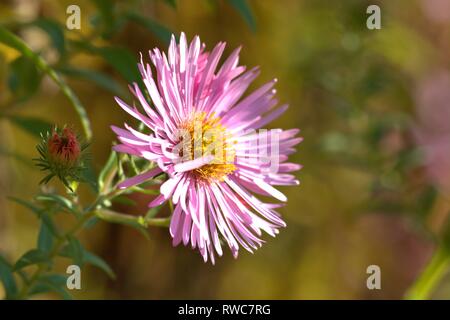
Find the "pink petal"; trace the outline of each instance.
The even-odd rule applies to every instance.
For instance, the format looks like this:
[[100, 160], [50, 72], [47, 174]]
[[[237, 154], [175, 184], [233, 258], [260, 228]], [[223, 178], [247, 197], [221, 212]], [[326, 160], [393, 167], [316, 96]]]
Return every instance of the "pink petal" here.
[[177, 172], [183, 172], [193, 170], [202, 166], [209, 163], [214, 160], [214, 156], [212, 155], [208, 155], [203, 157], [192, 160], [179, 163], [174, 166], [174, 170]]
[[140, 184], [152, 178], [156, 175], [162, 172], [162, 170], [158, 167], [156, 167], [145, 173], [140, 174], [126, 180], [120, 183], [118, 186], [119, 189], [123, 189], [136, 185]]

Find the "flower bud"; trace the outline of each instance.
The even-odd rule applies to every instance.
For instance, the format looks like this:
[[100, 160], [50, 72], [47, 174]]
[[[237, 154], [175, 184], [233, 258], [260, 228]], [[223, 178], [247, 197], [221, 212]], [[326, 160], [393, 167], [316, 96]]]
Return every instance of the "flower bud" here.
[[68, 128], [64, 128], [60, 134], [55, 129], [48, 141], [48, 153], [52, 161], [59, 165], [64, 166], [73, 166], [77, 162], [79, 158], [81, 153], [81, 149], [80, 144], [76, 136], [72, 130]]
[[73, 183], [82, 181], [82, 173], [85, 168], [85, 155], [83, 151], [86, 149], [87, 145], [80, 143], [80, 139], [72, 129], [64, 126], [62, 129], [55, 127], [50, 134], [48, 131], [45, 136], [41, 134], [42, 138], [41, 143], [36, 147], [41, 157], [38, 159], [34, 159], [42, 171], [48, 171], [48, 175], [42, 179], [40, 183], [47, 183], [55, 176], [59, 178], [68, 189], [73, 190], [72, 186], [77, 185]]

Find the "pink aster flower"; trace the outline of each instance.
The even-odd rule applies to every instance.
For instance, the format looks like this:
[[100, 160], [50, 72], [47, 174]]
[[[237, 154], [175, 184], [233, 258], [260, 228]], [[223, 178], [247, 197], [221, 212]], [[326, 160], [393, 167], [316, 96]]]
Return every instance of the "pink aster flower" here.
[[226, 43], [220, 43], [209, 53], [197, 35], [189, 45], [183, 32], [178, 45], [173, 35], [167, 55], [156, 48], [148, 53], [156, 71], [154, 74], [149, 64], [138, 64], [152, 107], [136, 83], [129, 87], [145, 112], [141, 112], [135, 107], [131, 107], [118, 98], [117, 102], [125, 111], [151, 129], [152, 134], [144, 134], [125, 124], [125, 129], [111, 127], [122, 144], [114, 146], [114, 150], [144, 158], [157, 164], [155, 168], [122, 182], [118, 188], [125, 188], [142, 183], [163, 172], [169, 177], [160, 187], [160, 194], [150, 203], [150, 207], [158, 206], [171, 199], [175, 205], [169, 229], [175, 246], [181, 243], [198, 249], [206, 262], [209, 257], [214, 264], [216, 252], [221, 257], [223, 242], [228, 245], [236, 258], [240, 247], [252, 252], [263, 244], [262, 231], [274, 236], [278, 233], [278, 229], [287, 225], [275, 210], [283, 203], [266, 203], [257, 198], [254, 194], [272, 197], [282, 202], [288, 201], [286, 196], [273, 186], [300, 184], [290, 172], [300, 169], [300, 165], [287, 162], [288, 155], [295, 152], [294, 146], [302, 140], [297, 136], [299, 129], [263, 131], [259, 130], [286, 111], [287, 105], [278, 106], [273, 87], [276, 80], [271, 81], [243, 98], [246, 89], [259, 73], [257, 67], [246, 72], [245, 67], [238, 65], [240, 48], [235, 49], [218, 69], [219, 61]]

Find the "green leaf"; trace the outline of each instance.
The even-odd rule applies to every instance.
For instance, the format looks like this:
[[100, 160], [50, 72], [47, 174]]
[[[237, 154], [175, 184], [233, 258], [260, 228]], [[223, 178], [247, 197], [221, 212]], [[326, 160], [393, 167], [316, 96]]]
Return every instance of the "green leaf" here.
[[1, 146], [0, 147], [0, 156], [11, 157], [27, 166], [32, 167], [34, 167], [33, 164], [29, 158], [23, 155], [7, 149]]
[[84, 260], [85, 262], [94, 266], [104, 271], [110, 278], [114, 279], [117, 277], [112, 269], [103, 259], [92, 253], [87, 251], [84, 251]]
[[57, 274], [47, 274], [42, 276], [41, 276], [39, 280], [45, 282], [51, 283], [57, 286], [63, 286], [65, 287], [67, 283], [67, 279], [68, 277], [67, 275]]
[[30, 295], [33, 295], [48, 292], [54, 292], [60, 295], [63, 299], [67, 300], [71, 300], [72, 296], [70, 295], [66, 289], [67, 285], [67, 276], [55, 274], [45, 275], [40, 277], [30, 291]]
[[107, 185], [108, 188], [111, 181], [106, 181], [106, 179], [110, 180], [110, 175], [115, 168], [115, 167], [117, 160], [117, 156], [116, 152], [112, 151], [105, 165], [102, 169], [98, 177], [98, 182], [99, 190], [101, 191], [105, 191], [105, 182]]
[[38, 236], [38, 244], [37, 246], [39, 250], [45, 253], [49, 253], [51, 251], [53, 244], [53, 236], [54, 236], [52, 232], [48, 226], [45, 222], [42, 222]]
[[233, 6], [241, 15], [253, 32], [256, 30], [256, 23], [251, 9], [246, 0], [228, 0], [231, 6]]
[[40, 134], [48, 131], [51, 130], [52, 125], [48, 122], [44, 120], [37, 118], [21, 116], [11, 116], [9, 117], [10, 121], [22, 129], [29, 133], [38, 138], [40, 138]]
[[57, 287], [50, 283], [46, 283], [44, 282], [38, 281], [33, 287], [30, 291], [29, 295], [34, 295], [43, 293], [52, 292], [59, 294], [64, 300], [72, 300], [72, 296], [68, 293], [66, 289], [59, 287]]
[[76, 47], [81, 50], [87, 51], [92, 54], [96, 54], [100, 56], [112, 67], [127, 80], [128, 83], [138, 82], [138, 83], [142, 82], [140, 79], [140, 73], [137, 67], [137, 57], [133, 54], [127, 49], [122, 47], [96, 47], [88, 43], [81, 41], [72, 41], [71, 43]]
[[15, 263], [14, 270], [16, 271], [31, 265], [38, 264], [46, 262], [49, 262], [47, 254], [37, 249], [33, 249], [28, 251]]
[[10, 65], [8, 84], [11, 92], [17, 96], [19, 101], [23, 101], [27, 99], [33, 95], [38, 90], [41, 80], [41, 76], [38, 70], [32, 60], [22, 55], [13, 61]]
[[117, 175], [119, 179], [119, 181], [121, 181], [125, 179], [124, 166], [124, 160], [125, 156], [122, 154], [120, 155], [119, 156], [118, 154], [116, 163], [117, 165]]
[[129, 163], [131, 168], [133, 172], [133, 175], [137, 175], [140, 174], [139, 170], [136, 164], [135, 158], [132, 155], [128, 155]]
[[45, 202], [49, 202], [57, 204], [64, 209], [65, 209], [70, 212], [75, 214], [78, 215], [79, 213], [75, 205], [68, 199], [60, 195], [56, 194], [47, 194], [43, 195], [37, 195], [36, 200]]
[[94, 216], [95, 217], [90, 218], [85, 224], [84, 227], [85, 229], [89, 229], [95, 226], [99, 220], [98, 218]]
[[[73, 259], [74, 261], [77, 259], [82, 259], [82, 264], [86, 264], [84, 263], [90, 264], [102, 270], [110, 277], [114, 279], [116, 276], [112, 269], [103, 259], [92, 253], [86, 250], [80, 244], [73, 243], [75, 244], [70, 244], [63, 247], [59, 253], [60, 256]], [[73, 257], [78, 255], [78, 257], [76, 258]], [[74, 263], [81, 266], [79, 263]]]
[[87, 80], [92, 82], [96, 84], [102, 88], [109, 91], [115, 95], [121, 96], [125, 96], [125, 92], [118, 82], [117, 82], [109, 76], [103, 74], [94, 70], [86, 69], [71, 67], [64, 67], [57, 69], [62, 73], [69, 76]]
[[13, 273], [13, 269], [12, 267], [5, 258], [1, 255], [0, 256], [0, 280], [3, 284], [6, 294], [6, 298], [8, 299], [12, 299], [16, 296], [18, 291], [17, 288], [16, 282]]
[[63, 27], [57, 22], [53, 20], [45, 18], [41, 18], [32, 22], [31, 25], [35, 25], [44, 31], [48, 34], [54, 46], [58, 51], [61, 55], [65, 54], [65, 40], [64, 36]]
[[85, 109], [75, 94], [55, 70], [51, 67], [48, 64], [41, 56], [32, 51], [24, 41], [0, 25], [0, 42], [17, 50], [33, 61], [34, 65], [40, 70], [45, 73], [58, 85], [62, 92], [69, 100], [72, 104], [79, 117], [84, 130], [88, 142], [92, 136], [91, 126]]
[[58, 237], [58, 232], [56, 227], [53, 222], [49, 213], [45, 212], [44, 209], [38, 207], [34, 204], [28, 201], [13, 197], [8, 197], [8, 199], [17, 203], [23, 206], [31, 211], [36, 214], [37, 217], [43, 221], [54, 236]]
[[112, 201], [115, 203], [116, 203], [127, 206], [135, 206], [137, 205], [136, 201], [133, 200], [125, 196], [121, 195], [120, 195], [110, 200]]
[[155, 21], [149, 17], [147, 16], [143, 16], [135, 12], [129, 12], [126, 17], [130, 20], [139, 24], [154, 34], [165, 43], [168, 44], [170, 41], [172, 33], [173, 32], [166, 27]]
[[84, 170], [82, 170], [80, 175], [81, 181], [88, 183], [92, 190], [98, 193], [99, 188], [98, 190], [97, 178], [96, 173], [91, 160], [89, 159], [88, 159], [84, 161], [84, 166], [85, 166]]
[[149, 209], [146, 214], [145, 216], [145, 220], [148, 220], [154, 218], [160, 210], [161, 208], [161, 206], [157, 206], [159, 207], [154, 207]]
[[81, 267], [82, 267], [84, 260], [84, 250], [79, 240], [73, 237], [69, 237], [69, 246], [72, 258], [73, 258], [75, 264]]
[[59, 237], [59, 234], [57, 228], [54, 223], [50, 215], [46, 212], [42, 212], [40, 215], [40, 219], [41, 218], [43, 223], [47, 226], [48, 229], [54, 237]]
[[71, 258], [74, 262], [74, 263], [80, 267], [82, 267], [84, 263], [84, 250], [79, 240], [74, 237], [70, 237], [68, 240], [69, 241], [68, 245], [67, 245], [61, 250], [60, 255]]
[[[97, 8], [99, 14], [93, 22], [101, 22], [103, 29], [102, 36], [108, 38], [114, 33], [114, 29], [119, 28], [114, 14], [115, 5], [114, 1], [106, 0], [91, 0]], [[95, 27], [99, 27], [97, 24]]]
[[140, 78], [140, 74], [137, 68], [137, 58], [127, 49], [119, 47], [102, 47], [94, 49], [96, 53], [103, 57], [111, 66], [125, 78], [128, 83], [132, 83], [138, 81]]
[[21, 199], [15, 197], [9, 196], [8, 199], [17, 203], [23, 206], [28, 209], [34, 213], [35, 213], [39, 218], [43, 210], [31, 202]]

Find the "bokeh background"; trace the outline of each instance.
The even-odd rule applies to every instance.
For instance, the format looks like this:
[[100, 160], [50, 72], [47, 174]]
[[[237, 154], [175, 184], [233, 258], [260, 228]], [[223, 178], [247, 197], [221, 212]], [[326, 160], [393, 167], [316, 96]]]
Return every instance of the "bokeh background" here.
[[[227, 1], [187, 0], [96, 1], [84, 0], [3, 0], [0, 4], [0, 23], [15, 31], [31, 47], [61, 72], [86, 107], [93, 124], [94, 136], [91, 151], [95, 168], [99, 170], [108, 157], [114, 136], [109, 126], [132, 121], [113, 101], [114, 94], [132, 101], [125, 84], [134, 77], [133, 68], [139, 54], [156, 46], [166, 49], [168, 29], [178, 35], [182, 30], [191, 38], [198, 34], [210, 50], [218, 41], [227, 41], [226, 55], [242, 44], [241, 63], [250, 67], [260, 64], [262, 72], [252, 89], [276, 77], [279, 100], [290, 104], [290, 108], [271, 127], [301, 128], [304, 140], [291, 160], [305, 165], [298, 175], [302, 185], [283, 189], [289, 199], [288, 205], [280, 210], [288, 224], [276, 239], [271, 239], [253, 255], [243, 251], [235, 261], [228, 251], [214, 266], [204, 263], [198, 253], [182, 246], [173, 249], [167, 229], [150, 228], [150, 241], [131, 228], [103, 223], [83, 232], [82, 243], [109, 263], [117, 274], [117, 280], [111, 280], [100, 271], [87, 267], [83, 269], [82, 289], [74, 296], [83, 299], [170, 299], [247, 299], [400, 299], [432, 255], [437, 237], [442, 233], [450, 207], [450, 0], [424, 0], [372, 1], [356, 0], [334, 1], [316, 0], [248, 1], [252, 16], [243, 15]], [[38, 181], [43, 177], [30, 160], [36, 156], [36, 127], [52, 124], [71, 124], [81, 132], [80, 123], [69, 102], [52, 82], [24, 62], [16, 62], [20, 55], [0, 43], [0, 252], [13, 260], [35, 245], [39, 222], [27, 210], [8, 200], [7, 195], [30, 199], [39, 191]], [[66, 7], [76, 3], [81, 9], [81, 31], [70, 31], [65, 28]], [[366, 286], [366, 267], [373, 264], [379, 265], [382, 273], [382, 290], [368, 290]], [[366, 9], [372, 3], [381, 7], [382, 30], [368, 30]], [[130, 214], [144, 212], [148, 198], [135, 195], [136, 207], [122, 205], [119, 209]], [[450, 298], [450, 277], [445, 277], [432, 298]], [[118, 48], [114, 59], [106, 57], [88, 46]], [[133, 10], [145, 19], [121, 17], [126, 10]], [[58, 298], [50, 293], [41, 298]], [[64, 273], [65, 263], [57, 267]]]

